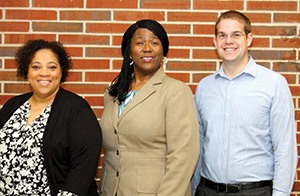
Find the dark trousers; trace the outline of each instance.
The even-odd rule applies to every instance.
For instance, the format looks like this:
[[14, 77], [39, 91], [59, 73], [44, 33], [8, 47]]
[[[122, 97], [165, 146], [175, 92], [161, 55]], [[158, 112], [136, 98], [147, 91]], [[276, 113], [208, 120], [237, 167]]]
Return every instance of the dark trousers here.
[[272, 185], [263, 187], [250, 189], [242, 190], [240, 192], [232, 193], [221, 192], [217, 192], [217, 190], [214, 190], [207, 187], [202, 183], [200, 183], [197, 188], [195, 195], [196, 196], [272, 196]]

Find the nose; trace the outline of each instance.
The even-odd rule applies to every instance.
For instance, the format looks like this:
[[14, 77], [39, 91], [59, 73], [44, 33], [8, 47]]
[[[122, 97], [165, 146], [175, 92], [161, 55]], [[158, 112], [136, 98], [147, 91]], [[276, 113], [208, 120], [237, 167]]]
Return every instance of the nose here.
[[49, 75], [49, 71], [47, 67], [42, 67], [39, 74], [42, 76], [48, 76]]
[[233, 39], [231, 35], [227, 35], [225, 39], [226, 42], [231, 43], [233, 42]]
[[144, 45], [143, 50], [145, 52], [153, 51], [152, 50], [151, 43], [146, 42]]

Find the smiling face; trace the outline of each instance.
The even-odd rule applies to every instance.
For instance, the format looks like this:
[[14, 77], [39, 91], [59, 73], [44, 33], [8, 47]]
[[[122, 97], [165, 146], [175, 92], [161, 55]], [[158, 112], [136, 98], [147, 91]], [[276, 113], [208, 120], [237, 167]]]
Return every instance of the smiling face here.
[[248, 62], [248, 46], [251, 46], [253, 36], [250, 32], [247, 36], [244, 31], [244, 24], [237, 20], [231, 19], [222, 19], [217, 26], [218, 31], [217, 36], [213, 39], [215, 47], [217, 50], [219, 55], [223, 61], [224, 65], [245, 66]]
[[28, 68], [28, 76], [27, 76], [31, 87], [35, 96], [37, 96], [41, 98], [54, 98], [58, 90], [59, 90], [61, 78], [62, 77], [61, 68], [59, 61], [57, 57], [51, 50], [47, 49], [41, 49], [36, 52]]
[[135, 75], [140, 74], [138, 75], [147, 76], [152, 76], [159, 68], [163, 58], [163, 47], [161, 42], [160, 39], [149, 30], [145, 28], [140, 28], [138, 29], [137, 29], [132, 38], [131, 43], [131, 57], [134, 62], [134, 69]]

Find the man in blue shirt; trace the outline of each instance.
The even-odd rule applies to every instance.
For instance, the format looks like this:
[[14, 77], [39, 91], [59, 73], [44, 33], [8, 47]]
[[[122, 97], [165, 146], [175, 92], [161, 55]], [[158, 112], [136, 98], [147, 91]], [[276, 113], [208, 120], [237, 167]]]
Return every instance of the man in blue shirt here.
[[215, 73], [200, 81], [196, 91], [195, 98], [200, 128], [200, 154], [198, 164], [192, 180], [193, 196], [196, 190], [196, 196], [238, 196], [242, 195], [269, 196], [289, 196], [293, 185], [297, 163], [297, 149], [294, 110], [292, 97], [287, 83], [284, 77], [277, 73], [257, 64], [248, 53], [248, 47], [252, 44], [251, 24], [248, 18], [240, 12], [232, 10], [224, 13], [216, 20], [214, 43], [219, 55], [223, 61], [221, 68]]

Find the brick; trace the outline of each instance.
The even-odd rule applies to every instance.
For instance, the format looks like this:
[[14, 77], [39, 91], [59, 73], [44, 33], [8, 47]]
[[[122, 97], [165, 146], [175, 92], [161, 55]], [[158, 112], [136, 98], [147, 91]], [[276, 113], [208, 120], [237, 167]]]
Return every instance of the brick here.
[[0, 3], [0, 7], [28, 7], [29, 5], [29, 1], [27, 0], [1, 0]]
[[114, 20], [119, 21], [136, 21], [145, 18], [150, 18], [157, 21], [161, 21], [165, 20], [164, 14], [163, 12], [155, 11], [114, 11]]
[[162, 25], [165, 29], [168, 35], [171, 34], [187, 34], [191, 33], [191, 25], [189, 24], [162, 24]]
[[258, 12], [260, 13], [244, 13], [249, 19], [251, 22], [252, 23], [270, 23], [272, 20], [272, 14], [270, 13], [264, 13]]
[[289, 1], [248, 1], [247, 4], [247, 9], [250, 10], [268, 10], [285, 11], [296, 11], [297, 9], [297, 2]]
[[42, 10], [6, 10], [6, 19], [11, 19], [28, 20], [57, 20], [57, 13], [56, 11]]
[[99, 48], [86, 48], [86, 57], [122, 57], [120, 48], [101, 48], [97, 47]]
[[282, 22], [295, 23], [299, 23], [300, 21], [300, 13], [274, 13], [274, 22]]
[[300, 63], [288, 62], [275, 62], [273, 66], [273, 70], [277, 72], [295, 72], [297, 71], [296, 66], [299, 65], [300, 65]]
[[109, 11], [73, 11], [67, 10], [69, 11], [60, 11], [60, 20], [76, 20], [93, 21], [110, 20], [111, 20], [111, 12]]
[[5, 47], [0, 47], [0, 57], [14, 57], [16, 52], [18, 49], [18, 47], [7, 47], [3, 46]]
[[15, 96], [11, 95], [0, 95], [0, 105], [3, 105], [11, 98]]
[[83, 81], [82, 72], [80, 72], [70, 71], [68, 74], [67, 79], [66, 77], [66, 82], [74, 81], [78, 82], [82, 82]]
[[194, 49], [193, 52], [193, 58], [196, 59], [220, 59], [216, 50], [214, 49]]
[[98, 119], [102, 116], [103, 110], [104, 109], [92, 108], [93, 111], [97, 119]]
[[296, 84], [297, 83], [296, 79], [296, 75], [294, 74], [282, 74], [286, 79], [289, 85], [290, 84]]
[[192, 81], [193, 83], [197, 83], [197, 85], [200, 81], [201, 80], [206, 77], [214, 73], [215, 72], [210, 72], [212, 73], [194, 73], [192, 76]]
[[93, 45], [109, 45], [109, 40], [110, 40], [109, 36], [105, 36], [91, 35], [59, 35], [59, 40], [61, 43], [68, 44], [81, 44], [88, 45], [86, 44]]
[[215, 31], [215, 29], [214, 25], [206, 25], [202, 24], [204, 25], [200, 24], [201, 25], [195, 24], [194, 27], [194, 34], [210, 34], [214, 35]]
[[194, 0], [194, 9], [213, 10], [243, 10], [244, 8], [244, 1], [242, 0], [234, 0], [234, 2], [230, 1], [214, 0]]
[[197, 85], [191, 84], [187, 85], [189, 86], [191, 90], [193, 95], [194, 95], [197, 87]]
[[17, 67], [14, 59], [5, 59], [4, 62], [6, 70], [7, 69], [16, 69]]
[[295, 51], [281, 50], [282, 51], [266, 50], [250, 50], [249, 53], [254, 59], [267, 60], [294, 60], [296, 59], [296, 55]]
[[189, 58], [190, 56], [190, 50], [188, 49], [184, 49], [180, 48], [182, 49], [169, 49], [169, 51], [167, 55], [168, 58]]
[[108, 85], [100, 84], [81, 84], [83, 83], [77, 84], [64, 83], [63, 82], [62, 87], [72, 92], [79, 94], [102, 94], [104, 93], [107, 86]]
[[251, 47], [268, 47], [270, 46], [270, 42], [269, 38], [254, 38], [252, 42]]
[[0, 67], [1, 69], [4, 68], [2, 59], [0, 59]]
[[[289, 87], [293, 96], [300, 96], [300, 87], [298, 86], [291, 86]], [[297, 120], [300, 120], [300, 118], [297, 118]]]
[[28, 40], [39, 39], [43, 39], [49, 41], [55, 41], [56, 39], [56, 38], [55, 34], [6, 34], [4, 35], [5, 39], [4, 39], [6, 44], [23, 44], [27, 42]]
[[187, 82], [185, 83], [189, 82], [189, 77], [190, 79], [189, 73], [174, 73], [166, 72], [166, 76], [167, 75], [170, 77], [174, 78], [183, 82]]
[[15, 83], [5, 83], [4, 86], [4, 93], [18, 93], [18, 94], [22, 93], [31, 92], [31, 90], [29, 84]]
[[138, 0], [108, 0], [86, 0], [86, 7], [89, 8], [111, 8], [109, 9], [118, 8], [138, 8]]
[[177, 21], [198, 22], [213, 22], [217, 19], [218, 15], [215, 13], [196, 12], [191, 12], [193, 13], [187, 12], [168, 12], [167, 15], [168, 21]]
[[103, 106], [104, 104], [104, 97], [102, 96], [85, 96], [86, 101], [88, 102], [90, 106]]
[[193, 37], [189, 36], [189, 37], [184, 36], [184, 37], [179, 36], [173, 37], [169, 36], [169, 39], [170, 45], [175, 46], [200, 46], [213, 47], [213, 39], [209, 37]]
[[83, 57], [83, 48], [79, 47], [65, 47], [66, 51], [70, 54], [71, 57]]
[[0, 26], [1, 32], [28, 32], [29, 30], [29, 22], [0, 22]]
[[295, 26], [253, 26], [251, 32], [255, 35], [260, 35], [277, 36], [287, 36], [296, 35], [297, 33], [297, 27]]
[[113, 60], [113, 66], [112, 66], [114, 70], [116, 69], [120, 71], [122, 66], [123, 60]]
[[84, 2], [83, 4], [83, 0], [57, 0], [53, 1], [37, 0], [33, 0], [33, 7], [45, 7], [62, 8], [83, 8]]
[[115, 46], [119, 46], [121, 49], [122, 38], [123, 40], [123, 35], [121, 36], [113, 36], [112, 41], [113, 39], [112, 44]]
[[[296, 110], [295, 113], [295, 120], [300, 120], [300, 111]], [[297, 133], [297, 138], [298, 144], [300, 141], [300, 135], [298, 134]], [[300, 162], [298, 162], [298, 168], [300, 166]], [[291, 90], [291, 87], [290, 88]]]
[[278, 39], [273, 39], [273, 47], [284, 48], [299, 48], [300, 44], [300, 38], [283, 38], [285, 37]]
[[190, 0], [140, 0], [140, 7], [142, 8], [146, 8], [163, 9], [190, 9]]
[[81, 23], [72, 23], [54, 22], [34, 22], [33, 21], [32, 26], [33, 31], [37, 31], [54, 32], [83, 32], [83, 24]]
[[93, 32], [100, 33], [124, 33], [131, 24], [132, 23], [127, 24], [121, 23], [99, 23], [101, 24], [95, 23], [87, 23], [86, 26], [86, 32], [91, 33], [95, 33]]
[[17, 73], [14, 71], [0, 71], [0, 81], [15, 81], [19, 78], [16, 77]]
[[214, 62], [204, 62], [186, 61], [174, 61], [176, 62], [170, 61], [172, 62], [168, 62], [167, 66], [167, 70], [187, 71], [211, 71], [216, 70], [216, 63]]
[[3, 17], [3, 13], [1, 9], [0, 11], [0, 19], [4, 18]]
[[85, 81], [90, 82], [112, 82], [115, 77], [120, 73], [118, 72], [86, 72], [85, 75]]
[[300, 191], [300, 182], [294, 182], [293, 189], [295, 191]]
[[103, 69], [109, 69], [109, 60], [100, 60], [84, 59], [74, 59], [72, 60], [73, 64], [73, 69], [98, 69], [96, 70]]

